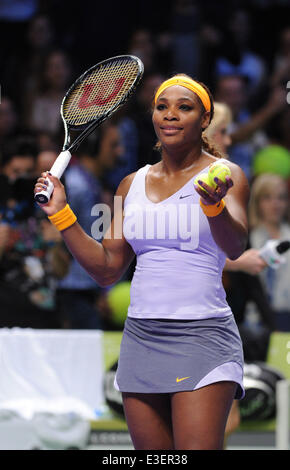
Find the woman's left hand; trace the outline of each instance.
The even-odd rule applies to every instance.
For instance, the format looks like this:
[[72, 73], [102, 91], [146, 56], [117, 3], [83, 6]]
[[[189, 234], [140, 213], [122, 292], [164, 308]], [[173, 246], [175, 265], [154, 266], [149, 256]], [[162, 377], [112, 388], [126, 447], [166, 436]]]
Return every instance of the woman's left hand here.
[[208, 185], [201, 180], [198, 180], [199, 185], [203, 187], [206, 191], [206, 192], [201, 189], [198, 185], [194, 185], [195, 189], [200, 196], [203, 204], [208, 205], [212, 205], [216, 204], [224, 198], [228, 191], [234, 184], [232, 179], [228, 176], [226, 176], [226, 181], [224, 182], [218, 178], [213, 178], [217, 186], [214, 188]]

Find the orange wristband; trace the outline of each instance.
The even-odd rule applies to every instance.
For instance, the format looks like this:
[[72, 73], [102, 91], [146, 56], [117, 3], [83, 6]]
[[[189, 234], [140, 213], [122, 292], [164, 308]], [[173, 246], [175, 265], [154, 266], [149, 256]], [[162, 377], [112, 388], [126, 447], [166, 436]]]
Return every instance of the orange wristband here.
[[51, 216], [47, 216], [52, 223], [57, 229], [57, 230], [62, 231], [69, 227], [75, 223], [77, 219], [76, 215], [73, 212], [68, 204], [64, 207], [64, 208]]
[[207, 217], [214, 217], [220, 214], [223, 210], [225, 206], [226, 205], [224, 200], [223, 199], [217, 203], [213, 205], [204, 205], [200, 198], [200, 205], [204, 213]]

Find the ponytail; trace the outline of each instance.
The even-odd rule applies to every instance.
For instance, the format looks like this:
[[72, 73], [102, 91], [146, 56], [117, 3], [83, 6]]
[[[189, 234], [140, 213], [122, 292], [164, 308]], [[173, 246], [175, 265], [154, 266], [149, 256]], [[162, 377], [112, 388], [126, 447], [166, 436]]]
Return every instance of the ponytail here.
[[[217, 149], [215, 145], [213, 140], [203, 135], [202, 136], [202, 147], [204, 151], [216, 157], [217, 158], [224, 158], [223, 154]], [[199, 82], [205, 89], [207, 92], [209, 96], [211, 105], [210, 117], [209, 124], [210, 124], [213, 118], [214, 114], [214, 102], [213, 97], [209, 89], [204, 83], [200, 82]], [[205, 107], [204, 110], [205, 112]], [[205, 130], [204, 128], [203, 131]]]

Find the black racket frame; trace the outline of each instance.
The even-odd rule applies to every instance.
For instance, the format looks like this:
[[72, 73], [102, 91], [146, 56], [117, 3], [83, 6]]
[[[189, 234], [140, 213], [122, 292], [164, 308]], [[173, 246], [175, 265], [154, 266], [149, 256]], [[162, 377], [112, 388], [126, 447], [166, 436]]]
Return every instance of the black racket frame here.
[[[118, 110], [117, 109], [127, 102], [130, 97], [135, 91], [143, 75], [144, 69], [143, 63], [138, 57], [131, 55], [120, 55], [107, 59], [96, 64], [85, 71], [69, 88], [62, 101], [60, 113], [64, 124], [65, 136], [62, 151], [69, 150], [70, 152], [76, 150], [84, 139], [89, 135], [100, 125], [114, 113]], [[116, 62], [119, 60], [129, 60], [137, 62], [139, 71], [133, 84], [126, 94], [125, 93], [122, 99], [100, 117], [82, 125], [77, 126], [67, 123], [63, 114], [63, 108], [66, 100], [69, 96], [76, 86], [78, 86], [86, 77], [88, 75], [101, 66], [105, 65], [110, 62]], [[77, 131], [81, 132], [71, 144], [70, 131]]]

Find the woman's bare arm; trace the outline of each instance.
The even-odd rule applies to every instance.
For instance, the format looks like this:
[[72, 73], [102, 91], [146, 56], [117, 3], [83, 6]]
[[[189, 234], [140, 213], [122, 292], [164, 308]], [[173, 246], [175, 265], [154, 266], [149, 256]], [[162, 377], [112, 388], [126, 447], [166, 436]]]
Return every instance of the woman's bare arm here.
[[208, 221], [210, 226], [212, 235], [216, 243], [226, 254], [229, 259], [234, 260], [238, 258], [244, 251], [246, 247], [248, 236], [247, 207], [249, 198], [249, 187], [247, 179], [241, 168], [231, 162], [227, 163], [231, 171], [231, 178], [227, 178], [227, 184], [219, 180], [218, 185], [220, 188], [220, 193], [215, 193], [214, 189], [202, 182], [202, 186], [209, 192], [209, 197], [205, 193], [197, 187], [195, 188], [206, 204], [212, 204], [224, 198], [226, 205], [223, 211], [218, 215], [214, 217], [208, 217]]
[[[126, 270], [132, 261], [135, 255], [131, 247], [125, 239], [122, 232], [122, 228], [116, 226], [117, 221], [122, 223], [123, 217], [123, 207], [118, 208], [122, 213], [115, 213], [110, 227], [111, 237], [104, 236], [102, 244], [87, 234], [77, 222], [61, 232], [62, 237], [71, 254], [96, 282], [102, 286], [110, 285], [118, 280]], [[54, 191], [51, 199], [48, 204], [41, 207], [47, 215], [52, 215], [65, 207], [66, 203], [65, 189], [58, 179], [50, 175], [44, 173], [43, 178], [39, 178], [35, 188], [35, 192], [41, 190], [45, 177], [49, 177], [54, 185]], [[129, 189], [135, 173], [124, 178], [121, 182], [115, 196], [121, 196], [122, 200], [122, 205]], [[121, 229], [121, 238], [116, 238], [114, 233], [120, 233]]]

